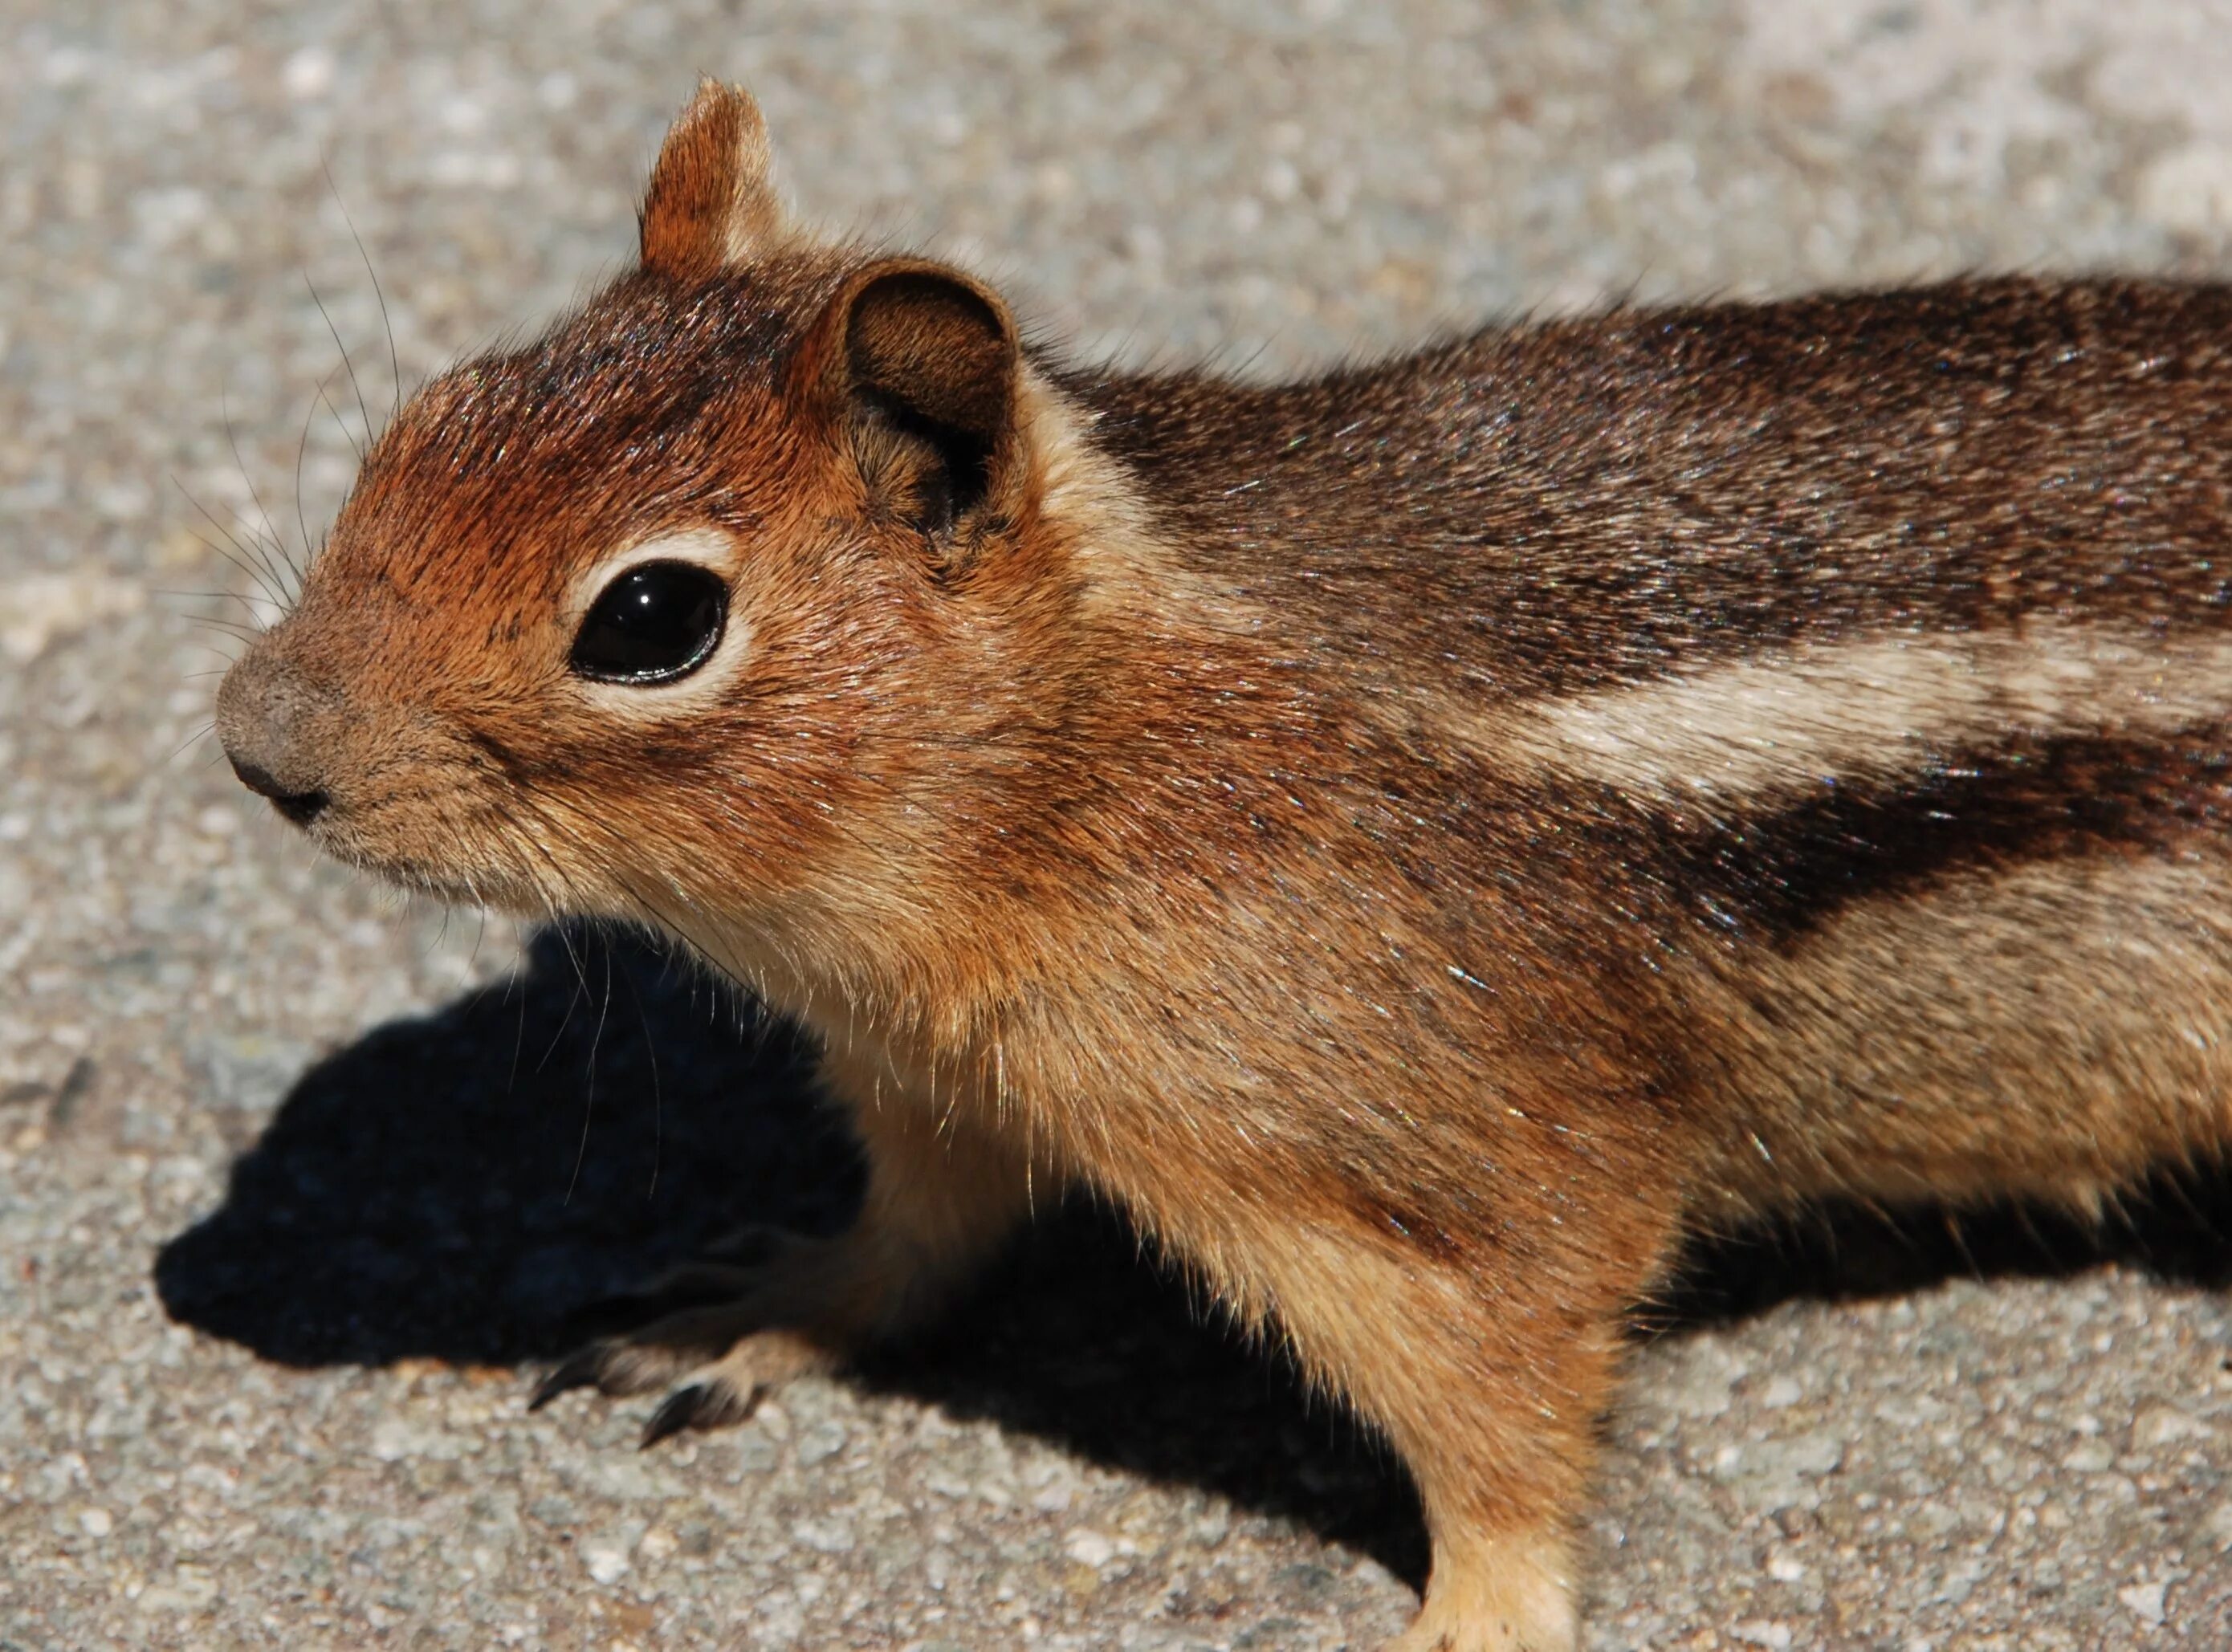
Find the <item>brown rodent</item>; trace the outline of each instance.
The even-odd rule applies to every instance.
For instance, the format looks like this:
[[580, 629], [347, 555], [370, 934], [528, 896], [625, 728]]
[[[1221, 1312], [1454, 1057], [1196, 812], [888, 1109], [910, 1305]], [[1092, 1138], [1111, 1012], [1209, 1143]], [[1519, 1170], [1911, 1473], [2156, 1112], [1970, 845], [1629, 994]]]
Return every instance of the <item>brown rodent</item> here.
[[333, 853], [414, 888], [510, 910], [649, 922], [821, 1037], [828, 1097], [851, 1116], [871, 1167], [859, 1225], [751, 1269], [709, 1270], [730, 1299], [594, 1347], [553, 1379], [624, 1393], [685, 1382], [653, 1429], [734, 1419], [761, 1389], [925, 1312], [1057, 1184], [1098, 1189], [1387, 1432], [1422, 1490], [1435, 1560], [1407, 1652], [1571, 1648], [1578, 1522], [1630, 1306], [1660, 1286], [1683, 1234], [1817, 1195], [2039, 1196], [2087, 1207], [2159, 1163], [2217, 1152], [2232, 1119], [2232, 294], [2215, 286], [1999, 280], [1769, 304], [1636, 311], [1495, 331], [1284, 387], [1080, 367], [1022, 343], [1001, 298], [965, 273], [801, 234], [776, 205], [762, 119], [743, 93], [707, 85], [668, 137], [643, 207], [640, 265], [542, 338], [442, 375], [380, 437], [295, 610], [250, 648], [223, 687], [219, 728], [240, 774]]

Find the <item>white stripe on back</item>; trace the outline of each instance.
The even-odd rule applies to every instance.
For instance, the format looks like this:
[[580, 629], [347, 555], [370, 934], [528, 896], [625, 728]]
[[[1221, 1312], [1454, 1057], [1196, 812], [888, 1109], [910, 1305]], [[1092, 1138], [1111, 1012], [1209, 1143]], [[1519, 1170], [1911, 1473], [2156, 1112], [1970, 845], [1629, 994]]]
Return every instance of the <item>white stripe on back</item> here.
[[1794, 798], [1830, 781], [1897, 774], [1951, 747], [1988, 745], [2015, 736], [2164, 735], [2232, 715], [2232, 637], [2159, 638], [2143, 626], [2029, 620], [2016, 632], [1885, 634], [1851, 643], [1799, 646], [1776, 658], [1724, 664], [1665, 680], [1436, 719], [1440, 726], [1512, 773], [1605, 783], [1635, 794], [1703, 803]]

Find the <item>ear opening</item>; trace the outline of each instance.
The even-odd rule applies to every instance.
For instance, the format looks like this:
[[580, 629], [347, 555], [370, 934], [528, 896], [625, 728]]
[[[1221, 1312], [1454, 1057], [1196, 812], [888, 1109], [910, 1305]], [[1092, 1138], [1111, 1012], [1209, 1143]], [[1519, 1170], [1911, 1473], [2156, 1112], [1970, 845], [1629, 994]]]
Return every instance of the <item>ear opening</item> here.
[[639, 214], [640, 263], [646, 269], [680, 279], [701, 279], [763, 249], [784, 232], [785, 219], [774, 183], [772, 152], [763, 117], [756, 102], [743, 88], [706, 79], [670, 129], [652, 172]]
[[912, 502], [902, 508], [928, 533], [944, 532], [991, 495], [1015, 418], [1021, 353], [1012, 318], [998, 296], [958, 272], [932, 263], [895, 261], [874, 267], [848, 283], [825, 324], [829, 354], [854, 424], [886, 444], [875, 455], [885, 472], [904, 474]]

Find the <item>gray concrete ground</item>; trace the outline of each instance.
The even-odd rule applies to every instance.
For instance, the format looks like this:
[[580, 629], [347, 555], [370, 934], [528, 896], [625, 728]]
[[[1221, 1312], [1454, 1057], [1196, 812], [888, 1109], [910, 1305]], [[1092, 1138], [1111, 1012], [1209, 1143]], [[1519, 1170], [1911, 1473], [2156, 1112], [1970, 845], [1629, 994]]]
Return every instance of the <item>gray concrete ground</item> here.
[[[565, 1309], [745, 1214], [830, 1221], [847, 1168], [799, 1111], [791, 1052], [653, 961], [406, 906], [312, 858], [230, 782], [202, 732], [237, 606], [189, 593], [250, 589], [205, 541], [317, 531], [347, 479], [359, 385], [376, 418], [391, 392], [380, 314], [343, 207], [379, 269], [404, 379], [550, 312], [627, 255], [632, 198], [665, 119], [702, 69], [748, 81], [765, 100], [797, 200], [823, 220], [928, 239], [1007, 280], [1048, 329], [1136, 359], [1214, 353], [1265, 372], [1398, 342], [1446, 320], [1645, 296], [1898, 279], [1971, 267], [2226, 269], [2232, 213], [2232, 13], [2201, 0], [1679, 0], [1664, 4], [1223, 0], [1004, 9], [922, 0], [0, 3], [0, 1647], [1367, 1648], [1405, 1617], [1420, 1539], [1401, 1478], [1082, 1217], [1054, 1224], [951, 1327], [850, 1383], [807, 1384], [740, 1429], [638, 1454], [642, 1404], [524, 1409], [522, 1368], [561, 1345]], [[2213, 1184], [2201, 1183], [2102, 1247], [2012, 1221], [1842, 1225], [1780, 1250], [1724, 1249], [1637, 1364], [1593, 1528], [1593, 1647], [2219, 1648], [2232, 1641], [2232, 1383]]]

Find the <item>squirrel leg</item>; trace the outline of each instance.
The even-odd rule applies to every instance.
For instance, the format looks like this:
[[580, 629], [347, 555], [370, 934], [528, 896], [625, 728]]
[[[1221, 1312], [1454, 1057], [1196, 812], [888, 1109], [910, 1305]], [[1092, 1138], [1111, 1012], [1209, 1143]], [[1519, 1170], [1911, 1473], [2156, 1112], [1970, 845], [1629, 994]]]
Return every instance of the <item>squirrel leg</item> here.
[[1622, 1312], [1653, 1278], [1672, 1234], [1619, 1234], [1584, 1260], [1571, 1254], [1511, 1255], [1437, 1235], [1435, 1247], [1398, 1242], [1343, 1214], [1320, 1212], [1277, 1234], [1256, 1236], [1262, 1300], [1288, 1331], [1306, 1368], [1383, 1428], [1418, 1485], [1432, 1545], [1432, 1569], [1419, 1616], [1389, 1652], [1572, 1652], [1578, 1642], [1576, 1526], [1596, 1454], [1595, 1430], [1617, 1382]]
[[[1026, 1217], [1033, 1192], [1022, 1156], [959, 1116], [941, 1117], [922, 1101], [879, 1083], [866, 1059], [831, 1056], [821, 1074], [834, 1103], [847, 1111], [867, 1162], [863, 1206], [852, 1226], [831, 1238], [812, 1238], [754, 1229], [710, 1259], [673, 1269], [616, 1305], [637, 1326], [588, 1343], [545, 1376], [532, 1402], [537, 1407], [571, 1388], [593, 1386], [613, 1396], [674, 1389], [646, 1427], [645, 1444], [687, 1428], [716, 1428], [743, 1420], [764, 1394], [798, 1376], [836, 1368], [863, 1346], [905, 1329], [935, 1312]], [[1041, 1196], [1055, 1193], [1041, 1176]]]

